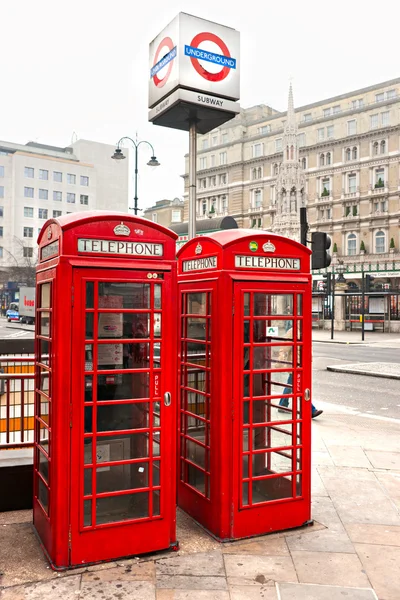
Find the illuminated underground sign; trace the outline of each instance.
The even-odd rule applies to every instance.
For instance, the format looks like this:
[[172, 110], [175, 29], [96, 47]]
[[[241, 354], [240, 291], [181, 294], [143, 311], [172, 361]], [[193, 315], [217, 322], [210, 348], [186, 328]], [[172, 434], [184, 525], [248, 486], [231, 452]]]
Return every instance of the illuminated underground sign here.
[[213, 256], [209, 257], [199, 258], [188, 260], [182, 261], [182, 268], [183, 272], [188, 272], [193, 271], [214, 269], [217, 268], [217, 256]]
[[282, 270], [300, 270], [300, 259], [296, 258], [287, 258], [259, 256], [251, 256], [235, 255], [235, 267], [267, 269]]
[[135, 242], [129, 241], [122, 241], [91, 239], [78, 239], [78, 251], [85, 253], [114, 254], [141, 256], [163, 256], [163, 245], [156, 243]]

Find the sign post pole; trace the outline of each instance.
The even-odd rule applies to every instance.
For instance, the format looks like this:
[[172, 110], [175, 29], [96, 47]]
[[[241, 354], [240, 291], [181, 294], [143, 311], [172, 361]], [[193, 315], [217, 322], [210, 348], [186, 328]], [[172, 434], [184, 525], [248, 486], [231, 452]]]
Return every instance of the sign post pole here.
[[189, 126], [189, 202], [188, 206], [189, 210], [188, 223], [188, 239], [190, 240], [196, 236], [196, 173], [197, 151], [197, 134], [196, 121], [192, 120]]

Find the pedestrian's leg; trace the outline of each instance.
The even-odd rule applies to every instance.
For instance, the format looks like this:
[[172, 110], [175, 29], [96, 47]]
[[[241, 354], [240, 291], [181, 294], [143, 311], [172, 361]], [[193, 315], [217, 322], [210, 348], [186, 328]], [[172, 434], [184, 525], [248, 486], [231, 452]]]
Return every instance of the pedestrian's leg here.
[[[287, 386], [283, 389], [283, 394], [291, 394], [292, 392], [292, 373], [290, 373], [287, 382]], [[284, 407], [288, 407], [289, 405], [289, 399], [287, 398], [281, 398], [279, 402], [279, 405]]]

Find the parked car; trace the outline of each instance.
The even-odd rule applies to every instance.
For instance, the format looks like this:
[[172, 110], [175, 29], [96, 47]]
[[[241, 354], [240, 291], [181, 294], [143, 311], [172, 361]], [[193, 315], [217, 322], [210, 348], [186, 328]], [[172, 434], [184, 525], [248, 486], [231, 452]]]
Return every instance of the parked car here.
[[6, 317], [8, 322], [15, 321], [19, 322], [20, 318], [18, 310], [11, 308], [6, 311]]

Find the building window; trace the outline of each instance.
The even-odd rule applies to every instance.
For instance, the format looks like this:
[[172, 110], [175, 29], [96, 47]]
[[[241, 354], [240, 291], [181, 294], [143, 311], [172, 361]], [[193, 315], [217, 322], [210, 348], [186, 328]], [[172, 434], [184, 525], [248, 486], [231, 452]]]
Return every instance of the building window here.
[[384, 111], [386, 112], [381, 113], [381, 122], [382, 126], [388, 126], [390, 122], [390, 112], [388, 111]]
[[397, 94], [395, 89], [387, 91], [386, 95], [387, 99], [391, 99], [396, 98]]
[[341, 112], [341, 108], [340, 105], [337, 105], [333, 107], [333, 114], [337, 114]]
[[52, 214], [53, 218], [57, 218], [62, 216], [62, 211], [55, 210], [54, 209]]
[[209, 146], [209, 144], [208, 139], [203, 139], [202, 142], [202, 150], [207, 150]]
[[307, 162], [306, 157], [303, 157], [301, 160], [301, 164], [303, 170], [304, 168], [304, 171], [307, 167]]
[[319, 128], [317, 131], [318, 137], [318, 141], [320, 141], [324, 139], [325, 135], [325, 129], [323, 128]]
[[278, 175], [279, 169], [278, 165], [276, 162], [273, 166], [273, 174], [274, 176]]
[[24, 176], [30, 178], [34, 178], [34, 168], [26, 167], [24, 169]]
[[271, 132], [271, 125], [266, 125], [258, 128], [258, 133], [264, 135], [262, 134], [267, 134]]
[[357, 187], [356, 183], [357, 177], [356, 179], [356, 174], [349, 174], [348, 177], [348, 192], [351, 193], [355, 193], [356, 191], [356, 187]]
[[385, 96], [384, 92], [382, 92], [375, 95], [375, 100], [376, 102], [380, 102], [384, 101], [385, 97]]
[[47, 200], [48, 198], [48, 190], [46, 189], [39, 189], [39, 199]]
[[329, 207], [326, 211], [326, 215], [327, 219], [331, 219], [331, 210]]
[[221, 143], [224, 144], [228, 142], [228, 134], [229, 133], [225, 132], [221, 134]]
[[356, 255], [357, 249], [357, 238], [355, 234], [349, 234], [347, 238], [347, 255], [349, 256]]
[[262, 205], [262, 197], [261, 190], [253, 190], [253, 208], [260, 208]]
[[38, 218], [41, 219], [47, 219], [48, 217], [48, 209], [39, 208], [38, 211]]
[[378, 231], [375, 235], [375, 252], [378, 253], [384, 253], [385, 251], [385, 233], [382, 231]]
[[386, 150], [386, 144], [385, 140], [382, 140], [380, 144], [380, 152], [381, 154], [385, 154]]
[[0, 165], [0, 177], [4, 177], [4, 166]]
[[200, 170], [203, 170], [207, 168], [207, 157], [203, 157], [199, 159]]
[[67, 203], [75, 203], [75, 193], [67, 193]]
[[80, 176], [80, 185], [85, 186], [89, 186], [89, 177], [87, 176]]
[[325, 178], [321, 180], [321, 196], [323, 197], [330, 196], [330, 178]]
[[282, 151], [282, 138], [279, 138], [275, 140], [275, 151], [277, 152]]
[[23, 230], [23, 237], [28, 238], [33, 238], [33, 227], [24, 227]]
[[48, 180], [48, 170], [39, 169], [39, 179], [44, 180]]
[[32, 258], [33, 256], [33, 248], [31, 247], [24, 247], [23, 250], [23, 257], [26, 258]]
[[353, 147], [352, 152], [352, 159], [355, 160], [357, 159], [357, 156], [358, 152], [357, 147]]
[[357, 131], [357, 123], [355, 119], [354, 119], [347, 122], [347, 131], [348, 135], [355, 135]]
[[24, 197], [33, 198], [34, 196], [34, 188], [28, 187], [24, 187]]
[[220, 177], [220, 185], [226, 185], [227, 181], [227, 174], [221, 174]]
[[74, 174], [67, 174], [67, 183], [70, 184], [76, 184], [76, 175]]
[[4, 207], [0, 206], [0, 217], [3, 217], [4, 215]]
[[211, 187], [215, 187], [216, 185], [216, 176], [213, 176], [209, 178], [209, 186]]
[[53, 181], [58, 182], [62, 182], [62, 174], [63, 173], [54, 171], [53, 174]]
[[0, 247], [0, 258], [3, 258], [3, 247]]
[[157, 223], [157, 213], [152, 213], [152, 221], [155, 223]]
[[305, 133], [299, 133], [297, 137], [298, 145], [299, 149], [301, 147], [304, 147], [306, 143], [306, 140]]
[[222, 196], [221, 199], [221, 208], [224, 213], [227, 209], [227, 196]]
[[378, 114], [375, 114], [370, 116], [370, 129], [378, 127], [379, 123], [378, 116]]
[[378, 168], [380, 169], [375, 169], [375, 188], [383, 188], [385, 183], [385, 169], [383, 168]]
[[319, 158], [319, 162], [320, 166], [324, 166], [325, 164], [325, 156], [322, 152], [322, 154], [320, 154]]
[[62, 201], [62, 192], [60, 191], [53, 191], [53, 200], [56, 201]]
[[312, 115], [311, 113], [307, 113], [303, 115], [303, 121], [306, 122], [310, 122], [312, 119]]
[[31, 218], [35, 217], [34, 216], [34, 211], [33, 207], [24, 207], [24, 217]]
[[215, 167], [216, 165], [216, 159], [215, 155], [211, 155], [210, 159], [211, 165], [211, 167]]
[[171, 219], [172, 223], [180, 223], [181, 221], [181, 211], [179, 210], [172, 210], [172, 215]]
[[211, 140], [212, 146], [216, 146], [218, 143], [218, 136], [212, 136]]
[[202, 214], [203, 216], [206, 215], [207, 211], [207, 201], [206, 199], [202, 201]]
[[259, 144], [254, 144], [252, 148], [252, 154], [253, 158], [259, 157], [263, 155], [263, 144], [261, 143], [257, 143]]
[[373, 155], [378, 155], [379, 153], [379, 144], [378, 142], [374, 142], [373, 145]]
[[227, 163], [227, 152], [222, 152], [219, 154], [220, 164], [221, 165], [226, 165]]
[[387, 212], [388, 207], [387, 205], [387, 201], [385, 200], [381, 202], [375, 202], [374, 205], [374, 209], [376, 213], [380, 213]]
[[327, 138], [329, 139], [334, 137], [334, 125], [331, 125], [327, 127]]
[[326, 165], [330, 165], [331, 163], [331, 154], [332, 153], [328, 152], [326, 154], [325, 160], [326, 158]]
[[350, 161], [351, 159], [351, 149], [349, 148], [347, 148], [345, 152], [346, 160], [346, 161]]
[[362, 99], [356, 99], [358, 100], [353, 100], [351, 103], [351, 108], [353, 109], [362, 108], [364, 105], [364, 100]]
[[4, 186], [0, 186], [0, 198], [4, 198]]
[[80, 204], [83, 205], [88, 205], [88, 195], [80, 195]]
[[331, 115], [332, 109], [330, 106], [329, 108], [323, 109], [323, 116], [325, 117], [329, 117]]

